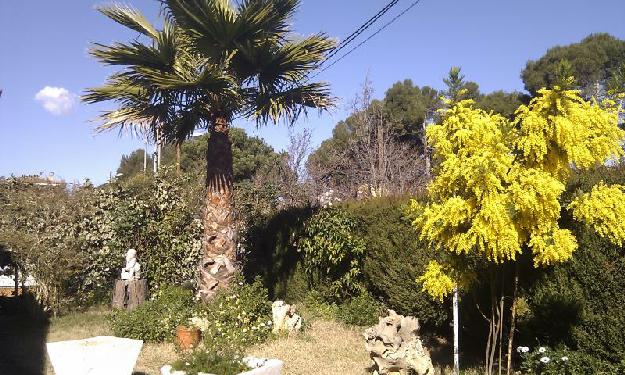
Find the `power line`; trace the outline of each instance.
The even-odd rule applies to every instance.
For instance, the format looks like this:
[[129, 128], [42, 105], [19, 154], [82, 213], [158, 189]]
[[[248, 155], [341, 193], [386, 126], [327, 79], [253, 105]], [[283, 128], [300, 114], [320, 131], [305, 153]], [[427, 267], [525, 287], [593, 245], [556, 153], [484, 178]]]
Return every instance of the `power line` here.
[[326, 61], [330, 60], [334, 56], [365, 31], [370, 27], [380, 18], [399, 2], [399, 0], [392, 0], [382, 9], [363, 24], [355, 31], [351, 33], [348, 37], [341, 41], [337, 47], [335, 47], [321, 64], [322, 65]]
[[[326, 57], [313, 69], [315, 70], [319, 69], [328, 61], [370, 27], [400, 1], [398, 0], [392, 0], [384, 7], [373, 16], [370, 18], [335, 47], [331, 49], [327, 57]], [[310, 75], [312, 72], [307, 72], [295, 82], [294, 82], [288, 87], [293, 88], [306, 83], [312, 78]], [[318, 75], [316, 73], [313, 77]]]
[[[306, 79], [311, 79], [317, 76], [330, 68], [345, 58], [363, 45], [388, 27], [398, 19], [404, 15], [413, 8], [419, 4], [421, 0], [416, 0], [392, 19], [381, 27], [375, 32], [341, 56], [330, 64], [319, 71], [312, 76]], [[328, 61], [330, 57], [329, 58], [323, 61]]]

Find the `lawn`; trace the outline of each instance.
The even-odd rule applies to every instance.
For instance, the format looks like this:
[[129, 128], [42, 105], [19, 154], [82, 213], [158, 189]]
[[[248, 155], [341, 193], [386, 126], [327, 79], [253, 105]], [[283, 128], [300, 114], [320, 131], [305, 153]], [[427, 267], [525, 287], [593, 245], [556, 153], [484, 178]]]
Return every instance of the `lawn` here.
[[[73, 313], [57, 318], [51, 318], [47, 341], [50, 342], [66, 340], [82, 339], [95, 336], [113, 335], [107, 323], [106, 317], [111, 311], [101, 309], [78, 313]], [[174, 345], [170, 343], [145, 343], [143, 347], [135, 368], [135, 375], [144, 374], [155, 375], [160, 374], [160, 367], [168, 363], [173, 362], [176, 358], [176, 353]], [[46, 359], [46, 375], [54, 375], [51, 364]]]
[[[320, 319], [309, 323], [305, 331], [299, 334], [279, 337], [271, 340], [264, 344], [251, 348], [248, 354], [261, 357], [279, 358], [286, 363], [282, 375], [316, 375], [320, 374], [337, 375], [367, 375], [370, 361], [364, 347], [364, 342], [362, 334], [363, 328], [351, 327], [332, 321]], [[112, 335], [106, 318], [110, 311], [103, 309], [96, 309], [83, 312], [78, 312], [50, 319], [47, 341], [51, 342], [64, 340], [79, 339], [102, 335]], [[145, 374], [154, 375], [160, 374], [160, 367], [174, 361], [177, 356], [175, 346], [170, 343], [145, 343], [135, 368], [135, 375]], [[44, 372], [48, 375], [55, 375], [50, 364], [46, 359]], [[436, 374], [451, 374], [450, 369], [436, 369]], [[465, 374], [473, 374], [478, 372], [468, 372]]]
[[[304, 333], [275, 339], [263, 345], [250, 349], [250, 355], [283, 359], [285, 363], [284, 375], [342, 374], [347, 375], [360, 375], [367, 374], [366, 369], [370, 363], [364, 348], [361, 330], [330, 321], [313, 321]], [[102, 335], [113, 335], [107, 324], [106, 317], [109, 311], [105, 310], [91, 310], [83, 313], [75, 313], [51, 319], [47, 342], [78, 339]], [[153, 343], [145, 343], [135, 368], [135, 375], [144, 374], [157, 375], [163, 365], [173, 362], [176, 357], [175, 346], [170, 343], [157, 344]], [[46, 375], [54, 375], [51, 365], [46, 360]]]

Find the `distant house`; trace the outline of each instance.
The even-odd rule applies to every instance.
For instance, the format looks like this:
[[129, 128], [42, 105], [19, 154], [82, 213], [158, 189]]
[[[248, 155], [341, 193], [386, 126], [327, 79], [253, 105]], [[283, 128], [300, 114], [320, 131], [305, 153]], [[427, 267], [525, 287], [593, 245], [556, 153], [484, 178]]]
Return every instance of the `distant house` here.
[[[0, 296], [16, 296], [16, 288], [15, 279], [13, 275], [4, 275], [0, 277]], [[36, 286], [35, 279], [28, 275], [22, 286], [21, 279], [19, 282], [17, 288], [17, 295], [22, 294], [23, 290], [22, 291], [23, 286], [27, 291], [30, 287]]]

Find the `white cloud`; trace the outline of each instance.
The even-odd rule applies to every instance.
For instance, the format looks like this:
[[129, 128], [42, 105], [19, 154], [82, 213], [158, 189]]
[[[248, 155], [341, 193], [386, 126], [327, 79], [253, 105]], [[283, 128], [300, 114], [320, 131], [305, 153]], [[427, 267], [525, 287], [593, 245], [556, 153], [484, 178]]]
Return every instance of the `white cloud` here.
[[55, 115], [61, 115], [69, 113], [72, 109], [75, 103], [75, 97], [77, 97], [66, 89], [61, 87], [54, 87], [46, 86], [36, 94], [35, 99], [40, 102], [47, 111]]

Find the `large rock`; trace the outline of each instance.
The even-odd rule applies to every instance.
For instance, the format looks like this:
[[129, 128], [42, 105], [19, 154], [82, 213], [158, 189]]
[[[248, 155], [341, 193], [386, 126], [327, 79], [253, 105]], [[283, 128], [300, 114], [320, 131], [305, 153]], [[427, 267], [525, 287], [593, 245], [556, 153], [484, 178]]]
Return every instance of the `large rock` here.
[[121, 375], [131, 375], [143, 344], [142, 340], [136, 340], [107, 336], [99, 336], [82, 340], [75, 340], [47, 343], [48, 354], [56, 375], [108, 375], [112, 374]]
[[398, 315], [393, 310], [389, 310], [388, 316], [379, 318], [378, 324], [366, 330], [364, 334], [365, 338], [365, 346], [373, 362], [372, 366], [375, 375], [406, 375], [410, 374], [423, 375], [433, 375], [434, 371], [430, 356], [427, 350], [423, 345], [418, 335], [419, 329], [418, 320], [414, 317]]
[[300, 331], [302, 324], [302, 319], [295, 311], [295, 306], [287, 304], [283, 301], [276, 301], [272, 303], [273, 333], [286, 332], [291, 332]]

